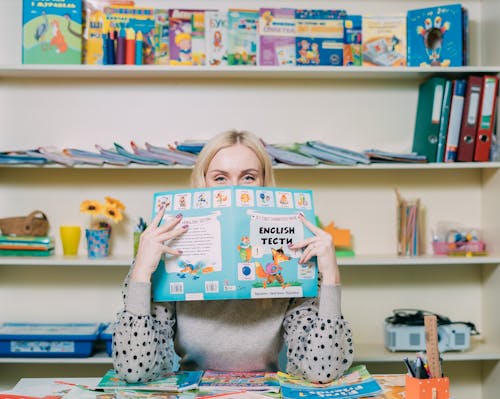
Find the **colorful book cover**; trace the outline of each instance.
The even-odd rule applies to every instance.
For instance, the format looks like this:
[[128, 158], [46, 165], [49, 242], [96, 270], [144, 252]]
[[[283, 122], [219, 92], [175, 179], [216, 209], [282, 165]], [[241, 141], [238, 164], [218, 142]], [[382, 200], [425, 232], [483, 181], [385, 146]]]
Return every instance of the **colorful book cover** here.
[[407, 62], [406, 45], [407, 47], [407, 39], [406, 15], [367, 15], [363, 17], [363, 25], [362, 29], [363, 43], [362, 49], [363, 65], [368, 66], [384, 66], [388, 67], [397, 66], [406, 66]]
[[362, 15], [348, 15], [344, 21], [344, 36], [343, 59], [343, 66], [362, 66]]
[[56, 2], [48, 2], [23, 0], [23, 33], [22, 60], [23, 64], [81, 64], [82, 60], [82, 0], [60, 0]]
[[464, 66], [463, 51], [463, 30], [464, 24], [462, 8], [461, 4], [453, 4], [413, 10], [408, 11], [407, 19], [408, 29], [408, 66]]
[[276, 372], [226, 372], [222, 371], [206, 370], [199, 385], [200, 390], [234, 391], [242, 391], [279, 392], [280, 384]]
[[192, 19], [192, 61], [193, 65], [206, 65], [206, 51], [205, 28], [205, 11], [199, 11], [193, 12]]
[[170, 65], [193, 65], [192, 50], [192, 19], [194, 10], [172, 9], [169, 12], [169, 30], [170, 52]]
[[207, 64], [212, 66], [227, 65], [228, 35], [228, 15], [227, 11], [205, 11], [205, 34], [206, 42]]
[[295, 11], [296, 27], [296, 65], [301, 66], [315, 66], [319, 65], [332, 66], [343, 66], [344, 27], [344, 19], [347, 15], [345, 10], [325, 10], [303, 9], [298, 9]]
[[259, 55], [259, 65], [268, 66], [286, 66], [295, 65], [295, 37], [296, 33], [295, 24], [295, 10], [288, 8], [261, 8], [259, 11], [259, 38], [260, 42]]
[[165, 373], [153, 381], [141, 383], [129, 383], [119, 378], [115, 370], [110, 369], [99, 382], [96, 387], [97, 388], [105, 390], [115, 390], [119, 389], [138, 390], [161, 391], [180, 392], [197, 388], [201, 380], [204, 371], [185, 371], [169, 372]]
[[154, 11], [155, 29], [154, 27], [155, 64], [165, 65], [169, 64], [170, 55], [169, 28], [169, 17], [168, 10], [159, 9], [155, 9]]
[[169, 246], [184, 251], [180, 257], [164, 256], [152, 278], [153, 301], [171, 301], [292, 297], [311, 297], [317, 295], [317, 275], [315, 258], [304, 264], [297, 263], [302, 251], [288, 249], [288, 243], [301, 241], [313, 235], [297, 217], [301, 211], [308, 220], [314, 220], [312, 191], [267, 187], [234, 186], [230, 187], [170, 191], [154, 193], [153, 215], [165, 207], [164, 223], [174, 219], [177, 214], [182, 213], [183, 223], [189, 226], [187, 232], [170, 242]]
[[257, 65], [258, 24], [259, 16], [258, 10], [252, 10], [230, 9], [228, 12], [228, 65]]

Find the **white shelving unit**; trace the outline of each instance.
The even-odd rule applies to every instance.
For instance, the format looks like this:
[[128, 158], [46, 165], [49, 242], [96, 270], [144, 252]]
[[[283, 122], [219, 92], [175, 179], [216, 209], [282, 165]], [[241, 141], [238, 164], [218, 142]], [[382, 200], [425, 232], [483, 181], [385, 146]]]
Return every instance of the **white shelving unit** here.
[[[404, 152], [411, 148], [418, 84], [434, 74], [450, 78], [476, 73], [500, 74], [500, 52], [495, 39], [500, 36], [500, 3], [496, 0], [463, 0], [470, 13], [472, 67], [442, 69], [398, 68], [182, 68], [162, 66], [65, 66], [21, 65], [21, 0], [3, 0], [0, 7], [0, 150], [33, 148], [47, 145], [93, 149], [94, 143], [110, 147], [115, 141], [126, 146], [130, 140], [164, 145], [187, 138], [202, 139], [231, 128], [251, 130], [269, 142], [278, 143], [316, 139], [357, 150], [375, 148]], [[372, 372], [404, 372], [403, 353], [391, 353], [383, 348], [383, 320], [396, 308], [421, 308], [449, 316], [453, 320], [473, 321], [481, 333], [467, 352], [442, 354], [455, 398], [494, 398], [500, 387], [500, 318], [497, 310], [500, 299], [500, 215], [497, 210], [500, 196], [500, 162], [411, 165], [374, 164], [369, 166], [300, 168], [279, 166], [275, 169], [279, 186], [312, 188], [319, 219], [352, 229], [357, 257], [339, 259], [343, 283], [343, 313], [353, 326], [356, 361], [366, 363]], [[72, 168], [57, 166], [0, 167], [0, 217], [25, 214], [34, 209], [41, 209], [48, 215], [57, 244], [56, 256], [48, 258], [0, 258], [0, 304], [0, 321], [111, 321], [121, 306], [121, 284], [131, 261], [133, 228], [140, 216], [149, 219], [152, 192], [188, 186], [190, 167], [113, 167], [77, 166]], [[78, 212], [82, 199], [101, 198], [107, 194], [127, 204], [127, 219], [113, 230], [113, 256], [103, 260], [88, 260], [81, 242], [79, 257], [63, 258], [57, 228], [64, 223], [86, 226], [88, 220]], [[21, 377], [68, 376], [98, 376], [112, 364], [110, 358], [100, 352], [89, 359], [0, 359], [0, 389], [9, 387]], [[394, 256], [396, 245], [396, 186], [404, 197], [419, 197], [425, 209], [427, 255], [413, 259]], [[480, 228], [488, 245], [489, 256], [469, 258], [431, 257], [430, 232], [442, 220]], [[403, 12], [411, 8], [454, 3], [450, 0], [384, 0], [376, 2], [316, 0], [313, 7], [345, 8], [352, 13]], [[187, 2], [150, 0], [143, 4], [205, 8], [206, 2], [194, 0]], [[279, 0], [265, 2], [267, 6], [311, 6], [311, 2]], [[236, 0], [230, 5], [258, 8], [264, 2], [255, 0]], [[210, 0], [214, 9], [229, 5], [225, 0]]]

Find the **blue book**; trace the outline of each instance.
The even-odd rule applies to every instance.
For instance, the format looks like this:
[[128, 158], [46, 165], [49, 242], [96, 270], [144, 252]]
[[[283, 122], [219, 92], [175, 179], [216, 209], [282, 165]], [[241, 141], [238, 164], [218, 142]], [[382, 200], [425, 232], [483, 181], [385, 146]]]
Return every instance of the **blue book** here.
[[412, 10], [408, 11], [407, 18], [407, 33], [408, 49], [407, 54], [408, 66], [464, 66], [463, 51], [464, 28], [463, 11], [461, 4], [453, 4]]
[[282, 188], [239, 186], [168, 191], [155, 193], [153, 201], [153, 218], [162, 207], [166, 209], [162, 223], [173, 221], [180, 212], [183, 216], [182, 223], [190, 226], [186, 232], [168, 244], [173, 248], [182, 250], [182, 256], [165, 255], [152, 277], [153, 301], [171, 301], [297, 297], [312, 297], [317, 295], [317, 274], [315, 257], [305, 264], [298, 263], [302, 251], [289, 249], [288, 244], [299, 242], [313, 235], [296, 216], [301, 211], [309, 221], [315, 220], [312, 191]]
[[304, 9], [295, 9], [296, 31], [296, 66], [343, 66], [344, 30], [344, 20], [347, 15], [346, 10], [326, 10]]

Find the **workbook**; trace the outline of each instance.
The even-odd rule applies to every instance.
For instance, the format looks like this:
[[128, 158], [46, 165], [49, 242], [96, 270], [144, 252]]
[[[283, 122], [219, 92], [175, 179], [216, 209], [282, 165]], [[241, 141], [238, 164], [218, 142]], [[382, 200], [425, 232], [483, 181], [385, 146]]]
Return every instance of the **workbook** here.
[[188, 225], [185, 233], [168, 242], [169, 247], [183, 251], [180, 256], [165, 255], [152, 277], [153, 301], [170, 301], [277, 298], [284, 297], [311, 297], [317, 295], [317, 272], [315, 257], [304, 263], [298, 263], [303, 251], [290, 249], [288, 244], [301, 242], [314, 234], [297, 217], [301, 211], [310, 222], [314, 221], [313, 197], [311, 190], [246, 186], [225, 186], [221, 187], [159, 192], [154, 194], [153, 218], [161, 208], [166, 208], [162, 224], [174, 222], [176, 215], [182, 214], [180, 225]]

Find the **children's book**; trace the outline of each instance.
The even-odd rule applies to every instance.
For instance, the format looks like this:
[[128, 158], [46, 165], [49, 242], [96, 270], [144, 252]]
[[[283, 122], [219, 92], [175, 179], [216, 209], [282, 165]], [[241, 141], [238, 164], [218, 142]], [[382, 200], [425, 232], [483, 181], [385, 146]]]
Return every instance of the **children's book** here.
[[165, 65], [169, 63], [170, 54], [169, 29], [169, 17], [168, 10], [159, 9], [155, 9], [154, 12], [155, 25], [154, 32], [155, 60], [155, 64]]
[[343, 59], [343, 66], [362, 66], [362, 15], [347, 15], [344, 21], [344, 36]]
[[23, 0], [23, 55], [22, 59], [24, 64], [81, 64], [82, 52], [82, 0], [60, 0], [55, 2]]
[[461, 4], [453, 4], [412, 10], [408, 11], [407, 17], [408, 31], [408, 66], [464, 66], [464, 61], [463, 57], [464, 27], [463, 10]]
[[192, 61], [193, 65], [206, 65], [206, 51], [205, 28], [205, 10], [194, 11], [192, 17]]
[[363, 43], [362, 49], [363, 65], [368, 66], [383, 66], [387, 67], [398, 66], [406, 66], [407, 62], [406, 47], [407, 40], [406, 15], [369, 15], [363, 16], [363, 25], [362, 29]]
[[344, 20], [347, 14], [345, 10], [326, 10], [304, 9], [295, 9], [296, 29], [296, 65], [301, 66], [315, 66], [319, 65], [332, 66], [343, 66], [344, 29]]
[[238, 391], [279, 392], [280, 388], [280, 383], [277, 377], [277, 373], [271, 372], [226, 372], [222, 371], [206, 370], [199, 385], [200, 390]]
[[111, 369], [103, 376], [95, 388], [106, 390], [115, 390], [119, 389], [136, 390], [161, 391], [180, 392], [198, 388], [203, 372], [204, 371], [185, 371], [169, 372], [164, 374], [155, 380], [149, 382], [139, 383], [128, 383], [118, 377], [115, 370]]
[[259, 14], [258, 10], [252, 10], [230, 9], [228, 12], [228, 65], [257, 65], [258, 26]]
[[228, 15], [227, 11], [205, 11], [205, 30], [206, 46], [207, 64], [212, 66], [227, 65], [228, 33]]
[[302, 251], [289, 249], [288, 244], [299, 242], [313, 235], [298, 218], [299, 211], [309, 220], [314, 220], [312, 191], [281, 188], [240, 186], [171, 191], [155, 193], [153, 201], [153, 217], [163, 206], [165, 213], [162, 223], [170, 223], [180, 212], [183, 216], [182, 223], [190, 227], [185, 233], [168, 243], [170, 247], [184, 251], [181, 256], [166, 256], [160, 263], [152, 278], [153, 301], [170, 301], [296, 297], [311, 297], [317, 295], [317, 274], [315, 257], [305, 264], [298, 264]]
[[192, 50], [192, 41], [193, 27], [192, 20], [195, 10], [175, 9], [171, 9], [169, 12], [169, 29], [170, 51], [170, 65], [193, 65]]
[[290, 8], [261, 8], [259, 11], [259, 38], [260, 42], [259, 55], [259, 65], [268, 66], [286, 66], [295, 65], [295, 37], [296, 33], [295, 24], [295, 10]]

